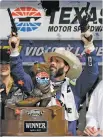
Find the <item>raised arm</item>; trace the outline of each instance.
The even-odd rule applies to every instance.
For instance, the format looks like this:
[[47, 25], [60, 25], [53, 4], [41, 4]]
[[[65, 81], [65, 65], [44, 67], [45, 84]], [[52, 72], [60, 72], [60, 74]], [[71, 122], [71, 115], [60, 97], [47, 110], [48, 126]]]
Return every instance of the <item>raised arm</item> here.
[[83, 43], [84, 41], [84, 45], [86, 57], [86, 64], [82, 73], [80, 77], [78, 78], [77, 83], [77, 89], [79, 90], [76, 90], [80, 93], [78, 93], [79, 97], [83, 98], [86, 94], [91, 88], [95, 82], [97, 78], [99, 73], [98, 68], [98, 63], [96, 55], [95, 47], [93, 43], [93, 37], [89, 42], [86, 38], [86, 36], [87, 34], [92, 35], [90, 31], [88, 29], [88, 31], [84, 33], [83, 32], [81, 36]]
[[[25, 72], [22, 64], [22, 60], [20, 56], [19, 52], [18, 48], [19, 49], [20, 38], [18, 37], [13, 36], [13, 38], [12, 36], [9, 40], [9, 44], [11, 52], [10, 58], [11, 60], [11, 64], [10, 62], [11, 67], [11, 71], [13, 78], [15, 82], [19, 87], [20, 88], [25, 91], [31, 91], [33, 88], [33, 83], [31, 77]], [[15, 43], [15, 47], [14, 49], [11, 45], [11, 42], [14, 42]]]

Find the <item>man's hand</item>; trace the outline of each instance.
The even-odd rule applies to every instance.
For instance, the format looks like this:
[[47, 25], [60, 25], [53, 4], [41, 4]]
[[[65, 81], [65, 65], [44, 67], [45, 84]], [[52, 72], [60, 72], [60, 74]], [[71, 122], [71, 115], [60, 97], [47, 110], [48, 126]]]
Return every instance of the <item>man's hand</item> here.
[[96, 133], [95, 132], [93, 136], [99, 136], [97, 135], [103, 136], [103, 130], [98, 130]]
[[3, 90], [4, 91], [3, 87], [1, 90], [0, 88], [0, 94]]
[[[10, 37], [9, 40], [9, 44], [11, 52], [13, 52], [18, 51], [20, 42], [20, 38], [17, 36], [13, 34], [14, 35]], [[15, 43], [15, 47], [14, 49], [11, 45], [12, 42]]]
[[[93, 36], [91, 32], [89, 31], [91, 30], [87, 30], [85, 33], [81, 33], [81, 39], [84, 43], [84, 45], [85, 51], [86, 51], [90, 50], [91, 52], [94, 51], [95, 48], [93, 44]], [[91, 37], [91, 39], [88, 39], [88, 37]]]
[[85, 134], [89, 136], [91, 136], [95, 135], [96, 131], [97, 132], [99, 131], [94, 127], [86, 127], [84, 131]]

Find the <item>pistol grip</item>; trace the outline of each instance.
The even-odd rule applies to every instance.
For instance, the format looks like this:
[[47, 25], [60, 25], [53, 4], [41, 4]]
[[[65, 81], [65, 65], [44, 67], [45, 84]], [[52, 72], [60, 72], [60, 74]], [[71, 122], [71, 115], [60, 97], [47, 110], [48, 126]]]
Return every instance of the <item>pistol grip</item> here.
[[15, 43], [11, 42], [12, 49], [13, 48], [15, 48]]
[[91, 41], [93, 36], [91, 35], [88, 37], [83, 36], [90, 42]]

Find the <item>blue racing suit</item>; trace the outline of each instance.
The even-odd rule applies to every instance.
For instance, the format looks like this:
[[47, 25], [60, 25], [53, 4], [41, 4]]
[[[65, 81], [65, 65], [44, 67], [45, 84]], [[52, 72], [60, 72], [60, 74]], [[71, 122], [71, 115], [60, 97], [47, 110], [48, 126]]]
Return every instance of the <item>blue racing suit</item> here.
[[[86, 65], [82, 73], [78, 79], [77, 78], [76, 84], [75, 86], [71, 85], [71, 86], [73, 92], [76, 105], [76, 106], [78, 110], [81, 100], [91, 88], [95, 82], [98, 76], [98, 64], [96, 55], [96, 51], [94, 51], [89, 54], [86, 53]], [[31, 77], [26, 73], [25, 72], [22, 65], [22, 61], [20, 57], [20, 54], [19, 56], [13, 57], [11, 57], [11, 68], [12, 74], [14, 78], [16, 84], [22, 89], [23, 89], [23, 91], [27, 92], [31, 91], [34, 87]], [[71, 131], [73, 135], [76, 135], [76, 121], [71, 121], [73, 122], [69, 122], [69, 131]], [[23, 84], [19, 84], [21, 83], [17, 81], [23, 81]]]

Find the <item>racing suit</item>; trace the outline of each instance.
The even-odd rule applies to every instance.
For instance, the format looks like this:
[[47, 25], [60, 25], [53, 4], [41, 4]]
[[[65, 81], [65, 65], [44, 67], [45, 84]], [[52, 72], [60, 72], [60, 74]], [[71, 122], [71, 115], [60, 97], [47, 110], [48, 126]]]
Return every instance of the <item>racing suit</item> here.
[[[93, 85], [96, 80], [98, 76], [98, 64], [96, 55], [96, 51], [94, 49], [94, 51], [88, 54], [87, 52], [86, 55], [86, 65], [82, 73], [78, 79], [76, 80], [76, 84], [75, 86], [71, 84], [70, 86], [71, 86], [74, 97], [77, 110], [78, 110], [82, 97], [83, 98]], [[32, 90], [34, 86], [32, 81], [28, 75], [24, 70], [22, 65], [22, 61], [20, 55], [14, 56], [11, 55], [11, 70], [14, 77], [15, 83], [21, 88], [26, 91], [30, 91]], [[71, 131], [73, 135], [76, 135], [76, 120], [74, 121], [70, 121], [69, 124], [69, 131]], [[22, 86], [18, 84], [18, 81], [21, 81], [19, 80], [23, 81], [24, 85], [23, 83]]]

